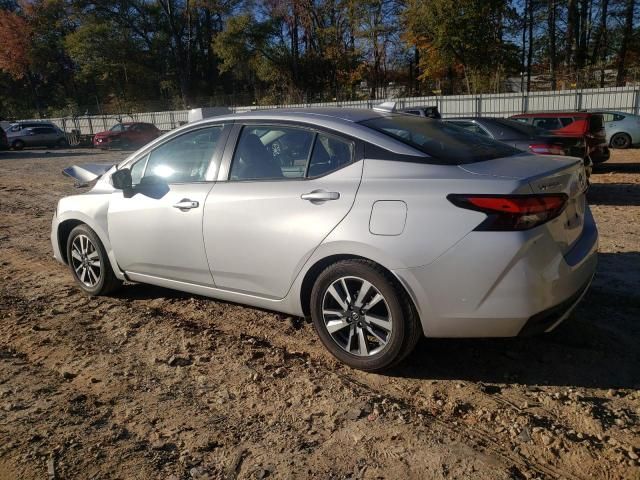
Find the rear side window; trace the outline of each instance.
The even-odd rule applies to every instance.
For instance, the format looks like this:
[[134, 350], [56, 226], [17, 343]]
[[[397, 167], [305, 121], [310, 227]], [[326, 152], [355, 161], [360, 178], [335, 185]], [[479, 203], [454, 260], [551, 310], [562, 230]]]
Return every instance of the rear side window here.
[[559, 119], [563, 127], [565, 127], [573, 123], [574, 122], [574, 118], [568, 117], [563, 117]]
[[230, 174], [230, 180], [275, 180], [300, 179], [325, 175], [350, 163], [354, 157], [354, 143], [329, 135], [302, 128], [274, 125], [276, 126], [245, 126], [242, 131], [235, 151]]
[[34, 127], [36, 128], [31, 128], [31, 131], [35, 134], [48, 134], [55, 133], [54, 129], [50, 127]]
[[561, 123], [559, 118], [553, 117], [540, 117], [538, 118], [534, 118], [533, 122], [533, 126], [545, 130], [556, 130], [562, 128], [563, 124]]
[[470, 121], [452, 121], [451, 123], [473, 133], [489, 137], [492, 137], [488, 132], [475, 123]]
[[308, 169], [307, 177], [314, 177], [321, 176], [338, 169], [348, 164], [353, 160], [354, 154], [354, 144], [335, 137], [322, 134], [318, 134], [314, 146]]
[[473, 133], [447, 122], [407, 116], [399, 116], [395, 115], [382, 117], [364, 121], [361, 124], [415, 148], [429, 155], [432, 159], [425, 159], [425, 163], [431, 163], [455, 165], [473, 163], [522, 153], [516, 149], [484, 136]]

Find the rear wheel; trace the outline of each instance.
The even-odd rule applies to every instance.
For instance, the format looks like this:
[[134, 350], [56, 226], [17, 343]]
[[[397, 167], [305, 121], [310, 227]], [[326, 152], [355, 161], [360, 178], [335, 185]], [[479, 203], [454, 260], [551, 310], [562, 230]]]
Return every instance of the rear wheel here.
[[86, 225], [79, 225], [72, 230], [67, 241], [67, 257], [69, 266], [76, 282], [84, 292], [92, 296], [109, 294], [121, 286], [121, 281], [116, 278], [103, 245], [97, 235]]
[[337, 262], [324, 270], [319, 276], [312, 290], [311, 299], [311, 312], [314, 326], [323, 344], [335, 357], [352, 367], [368, 371], [379, 371], [390, 367], [399, 362], [413, 350], [422, 333], [418, 318], [405, 294], [388, 273], [372, 262], [354, 259]]
[[68, 143], [66, 139], [64, 138], [60, 138], [57, 142], [57, 146], [62, 148], [68, 146]]
[[24, 149], [25, 145], [25, 144], [23, 141], [19, 140], [15, 140], [12, 144], [12, 148], [15, 150], [20, 150]]
[[611, 139], [610, 143], [611, 147], [619, 149], [625, 149], [631, 147], [631, 138], [628, 134], [624, 133], [616, 133]]

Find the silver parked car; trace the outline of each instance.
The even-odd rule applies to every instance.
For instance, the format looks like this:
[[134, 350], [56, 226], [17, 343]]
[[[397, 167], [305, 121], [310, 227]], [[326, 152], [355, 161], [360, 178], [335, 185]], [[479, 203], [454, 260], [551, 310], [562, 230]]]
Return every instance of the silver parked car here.
[[[553, 330], [587, 291], [596, 267], [597, 229], [585, 198], [586, 176], [580, 159], [532, 155], [444, 122], [395, 113], [348, 109], [264, 111], [210, 118], [167, 133], [105, 172], [89, 192], [60, 199], [53, 219], [51, 238], [55, 258], [68, 265], [79, 287], [91, 296], [110, 293], [124, 280], [152, 284], [299, 316], [310, 316], [321, 341], [339, 360], [359, 369], [378, 370], [393, 366], [411, 352], [420, 337], [505, 337]], [[95, 166], [68, 170], [90, 180]]]
[[11, 125], [6, 131], [8, 143], [10, 147], [16, 150], [21, 150], [26, 147], [32, 147], [43, 146], [52, 148], [58, 146], [62, 147], [68, 145], [65, 134], [57, 127], [53, 124], [48, 122], [20, 122]]
[[602, 114], [604, 119], [607, 141], [612, 148], [617, 148], [624, 149], [640, 143], [640, 116], [618, 111], [603, 111]]

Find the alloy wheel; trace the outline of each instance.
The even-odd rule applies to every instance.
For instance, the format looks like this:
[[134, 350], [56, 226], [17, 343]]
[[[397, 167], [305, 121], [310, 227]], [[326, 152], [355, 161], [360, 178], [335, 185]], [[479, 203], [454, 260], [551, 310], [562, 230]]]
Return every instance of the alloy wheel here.
[[390, 339], [393, 326], [391, 311], [384, 297], [376, 287], [366, 280], [353, 276], [344, 276], [334, 281], [325, 291], [322, 303], [322, 313], [325, 326], [327, 331], [331, 337], [342, 349], [351, 354], [359, 356], [369, 356], [377, 354], [386, 346]]
[[87, 235], [81, 234], [74, 237], [71, 247], [71, 263], [77, 277], [84, 285], [91, 288], [95, 287], [99, 282], [102, 272], [100, 255], [96, 247]]

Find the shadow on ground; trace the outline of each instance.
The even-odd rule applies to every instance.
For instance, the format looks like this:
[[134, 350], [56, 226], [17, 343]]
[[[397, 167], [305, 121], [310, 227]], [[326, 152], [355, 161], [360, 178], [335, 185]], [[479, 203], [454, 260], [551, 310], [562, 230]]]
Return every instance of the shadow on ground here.
[[[640, 388], [640, 272], [640, 253], [599, 254], [598, 272], [589, 292], [570, 318], [553, 332], [533, 337], [496, 339], [422, 339], [414, 352], [400, 367], [388, 373], [393, 376], [421, 379], [436, 379], [481, 382], [489, 384], [500, 383], [604, 388]], [[149, 285], [135, 284], [127, 286], [113, 296], [120, 299], [146, 300], [158, 298], [175, 299], [189, 299], [194, 295]]]
[[610, 173], [614, 172], [619, 173], [636, 173], [640, 172], [640, 163], [621, 163], [605, 162], [605, 163], [594, 166], [593, 173], [595, 175], [606, 173]]
[[596, 205], [635, 206], [640, 205], [640, 184], [628, 183], [595, 183], [590, 185], [587, 195], [589, 204]]
[[598, 273], [589, 291], [570, 318], [551, 333], [525, 338], [487, 339], [423, 339], [414, 352], [401, 367], [391, 374], [395, 376], [430, 379], [445, 379], [491, 383], [517, 383], [527, 385], [546, 385], [603, 388], [640, 388], [640, 253], [599, 254]]

